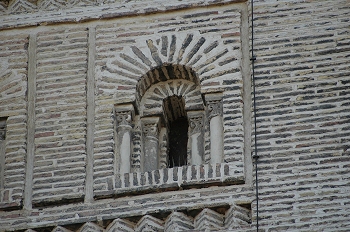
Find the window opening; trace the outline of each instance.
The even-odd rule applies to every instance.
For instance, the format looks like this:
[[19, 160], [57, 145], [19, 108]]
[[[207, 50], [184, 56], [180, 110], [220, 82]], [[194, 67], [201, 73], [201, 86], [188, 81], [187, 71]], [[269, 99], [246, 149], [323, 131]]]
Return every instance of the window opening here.
[[166, 124], [168, 129], [168, 149], [169, 147], [168, 156], [168, 167], [172, 168], [173, 167], [182, 166], [187, 165], [187, 152], [188, 130], [188, 121], [185, 109], [185, 102], [182, 96], [173, 95], [163, 100], [164, 115], [166, 120]]
[[183, 117], [181, 117], [172, 122], [170, 122], [169, 135], [169, 166], [170, 168], [180, 166], [187, 165], [187, 148], [188, 134], [187, 136], [188, 128], [188, 123], [187, 118]]

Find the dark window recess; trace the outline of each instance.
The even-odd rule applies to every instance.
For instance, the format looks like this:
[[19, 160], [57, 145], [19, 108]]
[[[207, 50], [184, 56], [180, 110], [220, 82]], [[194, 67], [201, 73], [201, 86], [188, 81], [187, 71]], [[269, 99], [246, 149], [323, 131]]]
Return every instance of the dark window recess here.
[[0, 189], [4, 189], [4, 179], [5, 161], [5, 147], [6, 131], [6, 127], [7, 117], [0, 117]]
[[172, 122], [170, 122], [169, 133], [169, 152], [168, 156], [169, 160], [169, 167], [175, 167], [180, 166], [187, 165], [187, 152], [188, 130], [188, 122], [187, 118], [181, 117], [183, 118], [179, 118]]
[[7, 118], [1, 117], [0, 118], [0, 141], [3, 140], [5, 140], [6, 136], [6, 124]]
[[187, 116], [185, 110], [185, 102], [182, 96], [178, 96], [174, 95], [167, 98], [163, 101], [164, 114], [168, 130], [168, 166], [169, 168], [180, 166], [187, 165], [187, 152], [188, 130], [188, 123]]

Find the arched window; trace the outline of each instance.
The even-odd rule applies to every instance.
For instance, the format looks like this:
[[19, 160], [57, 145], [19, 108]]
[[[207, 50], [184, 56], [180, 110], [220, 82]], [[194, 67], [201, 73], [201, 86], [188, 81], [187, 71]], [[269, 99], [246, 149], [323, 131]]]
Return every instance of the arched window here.
[[[193, 70], [185, 66], [177, 65], [165, 65], [149, 71], [137, 82], [135, 102], [116, 105], [115, 109], [117, 125], [116, 129], [117, 133], [116, 142], [117, 146], [116, 165], [116, 173], [147, 172], [164, 168], [171, 168], [189, 165], [199, 165], [209, 162], [205, 155], [208, 151], [204, 144], [210, 139], [210, 164], [222, 163], [223, 151], [223, 133], [221, 95], [216, 93], [207, 93], [203, 96], [198, 78]], [[138, 168], [133, 164], [139, 164]]]
[[[187, 66], [166, 64], [164, 66], [158, 67], [149, 71], [138, 81], [136, 99], [139, 114], [141, 122], [142, 134], [142, 149], [140, 161], [141, 165], [140, 171], [149, 171], [162, 168], [169, 168], [183, 166], [193, 164], [202, 164], [204, 153], [204, 135], [203, 131], [196, 129], [196, 137], [192, 136], [194, 122], [190, 123], [192, 119], [193, 115], [192, 111], [201, 112], [201, 119], [203, 119], [205, 107], [202, 96], [198, 77], [192, 69]], [[197, 147], [196, 152], [201, 153], [201, 157], [193, 159], [191, 146], [193, 144]], [[202, 128], [204, 124], [201, 122], [200, 127]], [[192, 143], [192, 139], [197, 140]], [[195, 142], [200, 140], [202, 142]]]

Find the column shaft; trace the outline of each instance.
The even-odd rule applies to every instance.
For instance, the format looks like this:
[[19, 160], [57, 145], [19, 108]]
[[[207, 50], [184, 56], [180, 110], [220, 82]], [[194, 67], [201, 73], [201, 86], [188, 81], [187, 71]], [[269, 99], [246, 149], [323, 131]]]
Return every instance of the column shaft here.
[[159, 161], [158, 162], [159, 152], [159, 124], [160, 120], [159, 117], [148, 117], [146, 118], [142, 118], [143, 135], [144, 141], [143, 139], [144, 145], [144, 161], [143, 170], [144, 172], [158, 169], [158, 165]]
[[190, 163], [193, 165], [199, 165], [203, 163], [204, 151], [204, 146], [203, 125], [203, 112], [201, 111], [188, 111], [187, 114], [189, 122], [189, 130], [188, 128], [189, 136], [188, 148], [190, 151]]
[[123, 104], [115, 107], [116, 116], [117, 122], [117, 144], [116, 167], [117, 171], [115, 172], [122, 174], [126, 173], [130, 173], [131, 169], [132, 141], [131, 137], [132, 135], [132, 128], [131, 124], [134, 116], [134, 108], [132, 104]]
[[119, 168], [120, 174], [126, 173], [130, 173], [131, 163], [130, 165], [131, 153], [131, 127], [124, 126], [120, 126], [119, 128], [118, 126], [118, 137], [119, 147], [120, 161]]
[[223, 132], [222, 125], [223, 125], [221, 116], [216, 116], [210, 119], [210, 143], [211, 163], [213, 164], [220, 163], [222, 162], [223, 150]]
[[211, 93], [204, 95], [207, 103], [209, 123], [210, 125], [210, 146], [211, 164], [222, 163], [223, 161], [224, 146], [223, 139], [224, 136], [223, 131], [223, 121], [222, 114], [223, 116], [222, 101], [222, 93]]

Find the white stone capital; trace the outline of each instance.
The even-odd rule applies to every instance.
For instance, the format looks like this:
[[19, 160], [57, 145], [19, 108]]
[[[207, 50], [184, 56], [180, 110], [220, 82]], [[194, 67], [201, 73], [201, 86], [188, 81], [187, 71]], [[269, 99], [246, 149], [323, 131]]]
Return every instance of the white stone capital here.
[[145, 117], [141, 118], [142, 126], [142, 131], [145, 137], [155, 137], [157, 140], [160, 129], [160, 117], [154, 116], [151, 117]]
[[205, 98], [208, 111], [208, 116], [209, 120], [214, 117], [217, 116], [221, 116], [223, 115], [222, 100], [223, 94], [220, 92], [216, 93], [209, 93], [205, 94]]
[[204, 122], [204, 116], [203, 111], [187, 111], [187, 116], [189, 123], [189, 135], [191, 135], [197, 133], [201, 133], [203, 128]]
[[135, 111], [134, 112], [134, 107], [132, 103], [127, 103], [123, 104], [119, 104], [115, 106], [115, 112], [117, 124], [118, 128], [120, 126], [131, 126], [132, 121], [134, 117]]

